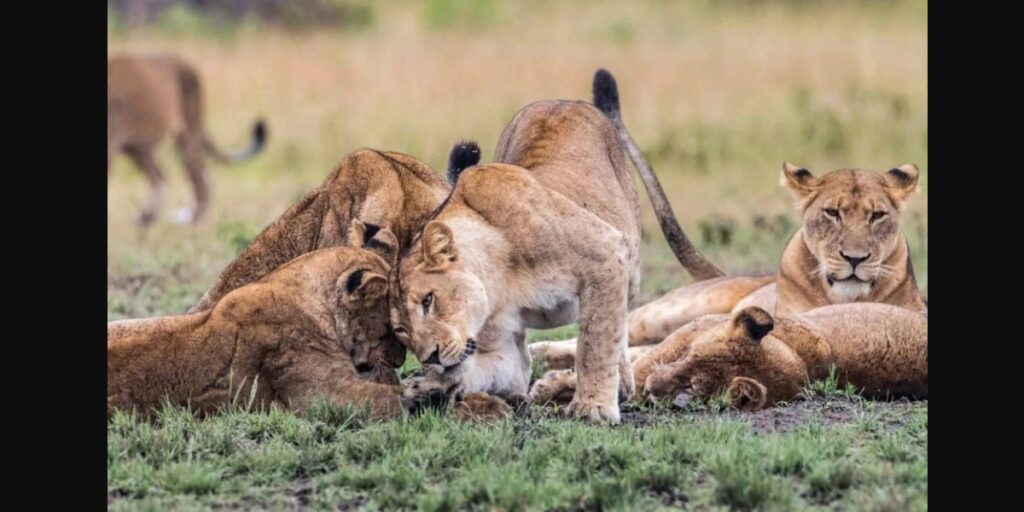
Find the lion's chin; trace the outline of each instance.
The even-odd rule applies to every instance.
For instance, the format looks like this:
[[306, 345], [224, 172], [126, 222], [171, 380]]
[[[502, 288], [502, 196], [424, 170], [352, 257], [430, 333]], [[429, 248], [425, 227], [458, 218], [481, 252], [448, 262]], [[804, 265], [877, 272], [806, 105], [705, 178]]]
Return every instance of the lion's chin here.
[[870, 293], [871, 287], [871, 283], [860, 279], [853, 275], [845, 279], [839, 280], [828, 278], [830, 292], [834, 300], [838, 303], [853, 302], [866, 296]]

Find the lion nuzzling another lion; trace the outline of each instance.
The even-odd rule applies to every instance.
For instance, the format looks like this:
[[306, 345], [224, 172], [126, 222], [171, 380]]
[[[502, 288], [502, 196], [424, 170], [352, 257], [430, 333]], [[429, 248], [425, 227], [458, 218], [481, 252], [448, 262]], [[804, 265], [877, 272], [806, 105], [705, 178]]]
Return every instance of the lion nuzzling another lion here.
[[230, 291], [257, 280], [293, 258], [317, 249], [346, 245], [348, 229], [356, 218], [366, 225], [370, 236], [378, 229], [388, 229], [397, 237], [399, 250], [404, 249], [450, 190], [448, 183], [436, 172], [418, 159], [397, 152], [361, 149], [346, 156], [321, 184], [290, 207], [260, 233], [222, 272], [216, 281], [188, 312], [196, 312], [209, 309]]
[[[633, 376], [626, 354], [626, 313], [640, 286], [640, 241], [639, 200], [617, 131], [623, 132], [614, 77], [600, 69], [593, 78], [594, 104], [566, 100], [538, 101], [520, 109], [501, 134], [495, 154], [496, 163], [474, 166], [462, 171], [449, 197], [426, 224], [418, 242], [407, 250], [392, 276], [392, 322], [400, 339], [450, 392], [469, 394], [475, 392], [527, 394], [530, 377], [530, 359], [525, 340], [526, 328], [549, 328], [580, 320], [579, 386], [568, 411], [590, 420], [619, 423], [619, 400], [633, 395]], [[665, 232], [672, 241], [677, 256], [698, 278], [722, 274], [692, 249], [668, 208], [655, 209]], [[646, 184], [658, 183], [649, 167], [637, 166]], [[659, 186], [647, 186], [649, 195], [668, 205]]]
[[364, 406], [377, 416], [393, 416], [405, 409], [395, 368], [404, 362], [405, 352], [388, 328], [387, 275], [397, 252], [397, 241], [390, 231], [382, 228], [363, 249], [364, 224], [356, 222], [351, 231], [352, 246], [323, 249], [298, 257], [257, 281], [229, 292], [212, 308], [192, 314], [110, 322], [108, 326], [108, 410], [137, 408], [147, 411], [167, 401], [207, 413], [229, 404], [236, 396], [254, 397], [257, 406], [276, 404], [301, 411], [310, 399], [320, 395], [336, 403]]

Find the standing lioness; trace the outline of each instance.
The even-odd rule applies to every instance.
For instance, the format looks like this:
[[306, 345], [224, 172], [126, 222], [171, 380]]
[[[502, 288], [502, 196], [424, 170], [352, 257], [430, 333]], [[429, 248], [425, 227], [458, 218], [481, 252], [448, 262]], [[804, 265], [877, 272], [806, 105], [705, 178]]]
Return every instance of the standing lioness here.
[[[638, 197], [615, 128], [619, 106], [613, 77], [602, 69], [594, 77], [594, 105], [579, 101], [539, 101], [521, 109], [501, 134], [496, 151], [496, 163], [472, 167], [462, 172], [453, 191], [424, 228], [419, 241], [401, 259], [392, 279], [392, 322], [399, 337], [450, 391], [526, 394], [530, 375], [530, 357], [525, 344], [525, 330], [580, 322], [580, 352], [577, 364], [580, 383], [569, 411], [594, 421], [619, 422], [619, 399], [633, 395], [633, 374], [626, 356], [626, 312], [640, 286], [640, 230]], [[675, 224], [673, 244], [678, 256], [698, 278], [721, 274], [678, 238], [683, 234], [667, 210], [655, 208], [662, 225]], [[649, 168], [640, 168], [646, 182], [657, 183]], [[647, 187], [656, 196], [661, 187]]]
[[186, 169], [195, 194], [195, 205], [191, 215], [192, 222], [200, 221], [206, 210], [209, 198], [209, 180], [203, 160], [207, 154], [222, 162], [233, 163], [248, 159], [260, 151], [265, 144], [266, 132], [264, 123], [258, 120], [254, 127], [250, 146], [237, 154], [225, 154], [214, 145], [203, 128], [203, 102], [199, 77], [194, 68], [177, 57], [162, 55], [137, 56], [133, 55], [118, 55], [108, 58], [108, 177], [111, 158], [122, 152], [126, 153], [145, 176], [151, 187], [150, 199], [140, 213], [138, 221], [145, 226], [155, 220], [163, 200], [165, 184], [164, 175], [154, 159], [154, 148], [167, 136], [174, 137], [181, 160]]

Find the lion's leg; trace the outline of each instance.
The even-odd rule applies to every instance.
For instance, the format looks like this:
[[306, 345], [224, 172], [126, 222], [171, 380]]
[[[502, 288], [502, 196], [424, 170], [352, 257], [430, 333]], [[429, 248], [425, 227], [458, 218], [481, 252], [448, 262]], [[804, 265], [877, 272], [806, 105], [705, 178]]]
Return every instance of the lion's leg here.
[[191, 216], [190, 222], [194, 224], [199, 222], [206, 212], [209, 200], [209, 176], [203, 160], [203, 149], [201, 140], [197, 137], [184, 134], [177, 138], [177, 147], [181, 161], [186, 169], [188, 177], [192, 185], [195, 198], [195, 204]]
[[496, 348], [490, 350], [480, 349], [464, 364], [465, 370], [459, 378], [459, 388], [462, 393], [484, 392], [504, 396], [524, 397], [528, 394], [531, 370], [530, 355], [525, 342], [525, 332], [500, 332], [485, 328], [479, 335], [479, 339], [490, 341], [485, 344]]
[[695, 319], [711, 314], [727, 314], [743, 299], [768, 284], [774, 282], [775, 275], [754, 277], [748, 276], [728, 276], [694, 283], [678, 288], [658, 299], [631, 311], [629, 324], [630, 346], [654, 344], [659, 343], [676, 330]]
[[144, 174], [151, 188], [149, 200], [139, 214], [138, 223], [144, 227], [150, 225], [155, 219], [163, 203], [166, 181], [162, 172], [153, 158], [153, 146], [131, 146], [126, 149], [127, 154]]
[[538, 404], [553, 403], [564, 404], [569, 403], [572, 399], [576, 390], [577, 381], [575, 371], [571, 369], [563, 369], [550, 371], [545, 374], [532, 385], [530, 392], [530, 397], [533, 402]]
[[635, 391], [634, 379], [631, 362], [628, 353], [628, 340], [627, 335], [624, 329], [622, 334], [623, 338], [620, 344], [619, 355], [619, 400], [624, 401], [630, 399], [633, 395]]
[[729, 315], [707, 315], [688, 323], [666, 338], [662, 343], [646, 347], [642, 353], [638, 352], [630, 355], [635, 356], [633, 360], [634, 380], [637, 392], [644, 393], [647, 377], [663, 365], [672, 363], [683, 357], [688, 350], [691, 342], [706, 329], [728, 319]]
[[540, 361], [546, 370], [552, 370], [573, 368], [575, 364], [575, 358], [577, 346], [577, 340], [574, 338], [568, 340], [535, 342], [528, 346], [529, 352], [533, 359]]
[[[626, 269], [614, 262], [625, 260], [613, 258], [593, 271], [594, 280], [586, 284], [579, 296], [580, 310], [580, 332], [576, 359], [577, 389], [569, 408], [569, 413], [595, 421], [618, 423], [620, 419], [618, 402], [620, 395], [625, 399], [630, 399], [633, 393], [632, 371], [628, 365], [622, 365], [626, 340], [626, 320], [627, 294]], [[620, 387], [620, 379], [629, 376], [628, 383]]]
[[311, 343], [284, 344], [297, 348], [269, 355], [262, 365], [267, 378], [271, 379], [270, 386], [287, 406], [300, 411], [308, 407], [310, 400], [317, 396], [324, 396], [334, 403], [364, 407], [375, 417], [393, 417], [403, 409], [400, 387], [360, 379], [354, 366], [346, 354], [318, 347]]

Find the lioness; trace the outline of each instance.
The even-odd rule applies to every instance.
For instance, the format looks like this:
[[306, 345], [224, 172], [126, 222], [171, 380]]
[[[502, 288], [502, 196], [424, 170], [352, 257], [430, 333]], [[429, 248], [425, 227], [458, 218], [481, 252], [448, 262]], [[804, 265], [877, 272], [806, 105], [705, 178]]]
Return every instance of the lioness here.
[[154, 148], [167, 136], [174, 137], [180, 158], [187, 171], [195, 196], [195, 205], [191, 214], [191, 222], [198, 222], [206, 211], [209, 198], [209, 180], [203, 160], [204, 155], [209, 155], [222, 162], [235, 163], [251, 158], [262, 149], [266, 140], [266, 129], [263, 120], [256, 121], [249, 147], [236, 154], [225, 154], [213, 144], [203, 127], [203, 103], [199, 77], [195, 69], [177, 57], [165, 55], [115, 55], [108, 58], [108, 180], [111, 159], [121, 152], [126, 153], [145, 176], [151, 187], [149, 200], [139, 214], [138, 221], [143, 227], [155, 221], [163, 200], [165, 184], [164, 174], [153, 158]]
[[[877, 303], [848, 303], [815, 308], [788, 318], [774, 317], [755, 305], [729, 315], [709, 315], [687, 324], [638, 359], [633, 366], [637, 389], [651, 399], [676, 398], [677, 403], [695, 398], [707, 399], [725, 390], [733, 405], [744, 410], [754, 410], [798, 397], [808, 382], [827, 378], [834, 365], [840, 386], [851, 384], [867, 397], [927, 397], [927, 321], [924, 314], [895, 306]], [[530, 395], [537, 402], [564, 401], [575, 386], [575, 376], [571, 370], [550, 371], [534, 385]]]
[[[208, 310], [230, 291], [259, 279], [287, 261], [313, 250], [343, 245], [353, 219], [359, 219], [367, 225], [366, 236], [370, 239], [377, 229], [388, 229], [396, 235], [400, 249], [407, 247], [426, 219], [450, 191], [450, 187], [440, 175], [421, 161], [401, 153], [362, 149], [347, 156], [319, 187], [308, 193], [263, 230], [221, 274], [218, 279], [188, 312]], [[476, 160], [452, 162], [456, 165], [476, 164], [480, 156], [477, 151]]]
[[[603, 69], [594, 76], [594, 105], [580, 101], [541, 101], [526, 106], [515, 115], [498, 140], [495, 163], [470, 167], [461, 173], [450, 195], [423, 229], [418, 243], [408, 248], [391, 276], [392, 321], [399, 339], [454, 394], [475, 392], [527, 394], [531, 364], [525, 341], [526, 328], [548, 328], [580, 320], [580, 384], [568, 410], [592, 421], [619, 422], [619, 399], [633, 396], [632, 369], [626, 357], [626, 313], [640, 285], [640, 231], [638, 197], [615, 128], [623, 132], [614, 77]], [[721, 272], [705, 261], [689, 244], [668, 208], [656, 208], [656, 213], [679, 258], [696, 277], [721, 276]], [[647, 187], [656, 204], [668, 205], [659, 187]], [[649, 167], [637, 166], [645, 183], [658, 183]]]
[[[927, 308], [917, 289], [908, 244], [899, 225], [899, 212], [917, 187], [919, 172], [914, 164], [906, 164], [882, 174], [860, 169], [840, 169], [816, 179], [810, 171], [785, 163], [781, 181], [797, 198], [804, 225], [792, 236], [784, 250], [777, 275], [724, 277], [684, 286], [631, 312], [629, 319], [629, 345], [633, 346], [657, 343], [688, 322], [707, 314], [724, 314], [757, 305], [783, 318], [824, 305], [854, 302], [875, 302], [889, 304], [920, 312]], [[574, 360], [575, 340], [532, 344], [530, 348], [533, 357], [546, 360], [549, 369], [569, 368]]]
[[352, 246], [323, 249], [298, 257], [258, 281], [231, 291], [211, 309], [193, 314], [111, 322], [108, 326], [108, 415], [115, 408], [139, 408], [147, 411], [162, 404], [165, 399], [174, 404], [190, 404], [197, 412], [208, 413], [241, 395], [243, 403], [252, 395], [259, 406], [275, 403], [300, 411], [313, 396], [322, 395], [335, 402], [366, 405], [374, 415], [392, 416], [404, 409], [395, 368], [404, 362], [405, 352], [388, 328], [387, 273], [397, 254], [397, 240], [388, 229], [380, 229], [367, 245], [376, 252], [361, 247], [365, 228], [356, 220], [351, 231]]

